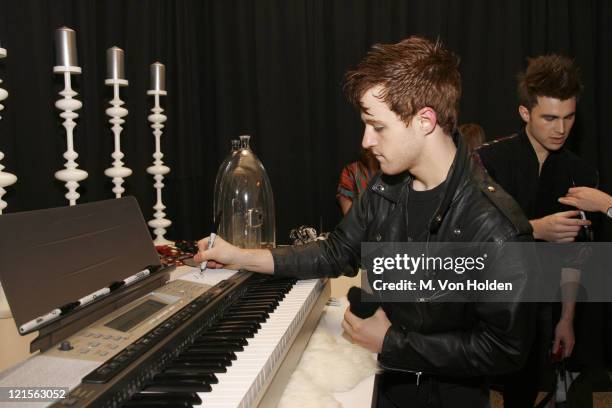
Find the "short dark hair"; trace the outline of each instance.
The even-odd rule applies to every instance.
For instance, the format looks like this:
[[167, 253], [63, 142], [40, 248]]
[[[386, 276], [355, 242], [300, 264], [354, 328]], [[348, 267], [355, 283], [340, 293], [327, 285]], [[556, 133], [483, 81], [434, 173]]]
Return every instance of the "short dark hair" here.
[[551, 54], [528, 59], [528, 66], [525, 72], [521, 72], [518, 76], [518, 95], [519, 103], [531, 110], [537, 103], [537, 97], [548, 97], [562, 100], [566, 100], [575, 97], [578, 99], [583, 88], [579, 70], [575, 65], [573, 60], [565, 56], [555, 54]]
[[424, 38], [413, 36], [395, 44], [375, 44], [355, 70], [347, 72], [345, 90], [351, 103], [363, 110], [360, 101], [364, 94], [373, 87], [381, 85], [383, 89], [380, 96], [390, 109], [399, 116], [407, 126], [413, 115], [425, 106], [435, 110], [438, 122], [447, 134], [453, 133], [457, 123], [461, 93], [461, 77], [458, 69], [459, 59], [451, 52], [445, 49], [439, 41], [433, 42]]

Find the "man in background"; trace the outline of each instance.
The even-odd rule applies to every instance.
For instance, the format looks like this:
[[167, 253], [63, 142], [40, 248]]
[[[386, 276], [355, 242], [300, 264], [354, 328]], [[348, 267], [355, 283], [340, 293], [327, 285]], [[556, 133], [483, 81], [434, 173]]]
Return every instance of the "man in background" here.
[[[481, 161], [489, 174], [517, 201], [532, 225], [534, 238], [541, 241], [565, 243], [588, 239], [590, 222], [580, 211], [565, 205], [559, 200], [574, 186], [597, 186], [597, 172], [583, 160], [564, 147], [575, 120], [577, 103], [582, 87], [579, 73], [572, 60], [561, 55], [548, 55], [530, 59], [527, 69], [518, 78], [519, 115], [525, 123], [524, 129], [519, 133], [485, 144], [476, 151], [476, 159]], [[559, 353], [566, 358], [572, 354], [575, 342], [574, 327], [575, 301], [564, 300], [560, 312], [557, 305], [543, 303], [539, 305], [536, 339], [525, 368], [504, 380], [504, 403], [506, 408], [533, 407], [540, 383], [546, 388], [552, 388], [553, 376], [550, 355]]]

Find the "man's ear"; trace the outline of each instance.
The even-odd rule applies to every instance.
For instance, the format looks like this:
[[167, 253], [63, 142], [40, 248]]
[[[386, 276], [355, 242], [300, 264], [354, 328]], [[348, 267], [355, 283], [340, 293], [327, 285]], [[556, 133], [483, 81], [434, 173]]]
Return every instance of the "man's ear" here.
[[520, 115], [524, 122], [528, 123], [530, 120], [530, 112], [528, 108], [522, 105], [519, 105], [518, 111]]
[[434, 131], [437, 124], [437, 115], [434, 109], [429, 107], [425, 107], [420, 109], [415, 116], [416, 123], [421, 131], [422, 130], [424, 134], [429, 134]]

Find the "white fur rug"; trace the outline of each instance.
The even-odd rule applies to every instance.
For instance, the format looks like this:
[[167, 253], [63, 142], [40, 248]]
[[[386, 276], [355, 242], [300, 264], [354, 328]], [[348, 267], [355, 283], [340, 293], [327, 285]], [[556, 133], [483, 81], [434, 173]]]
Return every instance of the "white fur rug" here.
[[361, 380], [377, 372], [377, 364], [371, 352], [342, 340], [338, 340], [322, 327], [318, 327], [313, 334], [302, 356], [297, 368], [292, 375], [279, 403], [278, 408], [339, 408], [343, 407], [333, 396], [333, 392], [343, 392], [353, 389]]

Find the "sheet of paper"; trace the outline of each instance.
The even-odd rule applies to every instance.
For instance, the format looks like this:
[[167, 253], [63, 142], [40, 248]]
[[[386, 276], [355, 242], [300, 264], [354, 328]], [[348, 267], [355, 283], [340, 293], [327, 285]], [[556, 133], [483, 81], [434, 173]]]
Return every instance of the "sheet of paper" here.
[[234, 270], [224, 269], [206, 269], [202, 274], [199, 268], [192, 268], [191, 270], [184, 274], [179, 277], [178, 279], [199, 283], [207, 284], [213, 286], [222, 281], [229, 278], [233, 275], [239, 271]]

